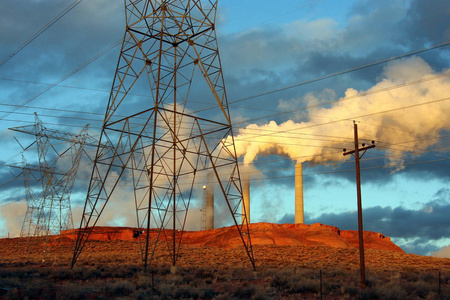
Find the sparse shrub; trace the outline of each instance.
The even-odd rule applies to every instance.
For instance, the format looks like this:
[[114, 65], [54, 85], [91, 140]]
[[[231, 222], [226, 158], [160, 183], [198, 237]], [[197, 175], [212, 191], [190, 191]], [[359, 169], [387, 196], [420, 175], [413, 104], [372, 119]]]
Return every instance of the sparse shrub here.
[[80, 300], [87, 299], [90, 292], [90, 290], [87, 286], [76, 284], [77, 283], [68, 282], [63, 285], [63, 286], [59, 288], [58, 292], [56, 294], [56, 300]]
[[17, 288], [15, 288], [11, 290], [6, 294], [5, 299], [10, 300], [17, 300], [24, 299], [24, 298], [23, 294], [21, 290]]
[[433, 291], [433, 287], [429, 284], [422, 282], [424, 281], [420, 281], [418, 282], [412, 283], [408, 283], [404, 285], [404, 289], [407, 294], [409, 298], [417, 298], [415, 297], [421, 298], [425, 298], [429, 293]]
[[11, 288], [21, 287], [23, 282], [18, 278], [14, 277], [10, 278], [0, 278], [0, 287], [4, 288], [8, 288], [13, 289]]
[[160, 299], [155, 297], [150, 290], [144, 290], [146, 291], [142, 291], [137, 294], [136, 299], [139, 300], [156, 299]]
[[428, 300], [436, 300], [447, 299], [445, 298], [441, 298], [438, 293], [434, 292], [430, 292], [432, 293], [429, 293], [425, 299]]
[[196, 278], [208, 280], [209, 282], [210, 284], [215, 277], [215, 275], [214, 271], [203, 269], [205, 268], [200, 268], [196, 270], [195, 269], [194, 275]]
[[72, 279], [79, 280], [88, 280], [98, 278], [102, 277], [101, 276], [101, 272], [96, 268], [88, 267], [84, 266], [80, 266], [75, 268], [71, 271], [71, 273]]
[[173, 294], [176, 299], [183, 299], [187, 298], [188, 299], [192, 298], [196, 299], [200, 297], [199, 296], [198, 292], [194, 289], [190, 288], [190, 286], [183, 285], [181, 286], [177, 286], [175, 289], [174, 294]]
[[159, 295], [163, 299], [196, 299], [200, 297], [200, 293], [199, 292], [196, 288], [192, 288], [191, 286], [183, 284], [177, 284], [169, 283], [165, 282], [159, 286], [157, 290], [155, 290], [155, 294]]
[[290, 293], [298, 294], [305, 293], [318, 293], [319, 291], [319, 284], [318, 280], [315, 280], [307, 278], [303, 278], [290, 283], [290, 287], [289, 289]]
[[184, 283], [184, 277], [178, 274], [170, 274], [165, 277], [165, 280], [169, 283], [177, 285], [180, 285]]
[[256, 291], [255, 287], [251, 286], [240, 286], [240, 285], [233, 289], [232, 294], [235, 297], [239, 299], [249, 299], [254, 295]]
[[142, 276], [142, 275], [138, 277], [136, 283], [136, 289], [147, 289], [152, 288], [152, 280], [151, 276]]
[[350, 287], [341, 288], [341, 292], [344, 296], [344, 294], [348, 294], [349, 296], [354, 297], [359, 294], [359, 288], [357, 288], [353, 286], [348, 286]]
[[418, 275], [412, 272], [402, 272], [400, 276], [401, 280], [408, 282], [417, 282], [418, 280]]
[[48, 276], [51, 278], [55, 279], [64, 280], [71, 279], [73, 275], [71, 270], [69, 268], [65, 267], [59, 267], [55, 268], [52, 268], [52, 269]]
[[383, 285], [379, 285], [376, 289], [378, 290], [378, 292], [382, 299], [391, 300], [397, 300], [408, 299], [407, 294], [405, 290], [397, 283], [391, 282], [388, 283]]
[[139, 267], [135, 265], [122, 265], [120, 266], [112, 266], [112, 270], [110, 271], [111, 275], [111, 277], [118, 278], [132, 278], [136, 273], [140, 271], [140, 267]]
[[210, 288], [207, 288], [203, 290], [203, 294], [201, 295], [200, 296], [201, 299], [214, 299], [214, 297], [218, 295], [218, 293], [214, 291], [214, 290]]
[[55, 299], [55, 290], [52, 283], [44, 280], [39, 279], [35, 279], [26, 283], [19, 289], [17, 289], [17, 295], [19, 295], [22, 297], [20, 299]]
[[289, 285], [287, 278], [283, 276], [275, 275], [272, 279], [270, 283], [270, 286], [280, 290], [287, 288]]
[[232, 297], [229, 293], [226, 293], [218, 295], [213, 299], [216, 300], [228, 300], [232, 299]]
[[255, 293], [253, 297], [254, 300], [265, 300], [270, 299], [272, 298], [268, 297], [266, 290], [264, 287], [256, 287], [255, 289]]
[[429, 282], [436, 281], [437, 283], [437, 278], [438, 278], [437, 274], [429, 273], [431, 272], [425, 272], [427, 273], [423, 273], [419, 274], [419, 279], [425, 282]]
[[105, 293], [115, 295], [129, 295], [134, 292], [135, 288], [135, 286], [129, 281], [124, 280], [120, 280], [105, 285], [104, 290]]
[[366, 289], [360, 291], [359, 298], [356, 299], [363, 300], [369, 300], [380, 299], [378, 293], [374, 290], [370, 288], [366, 288]]
[[238, 280], [251, 280], [255, 278], [255, 273], [252, 269], [246, 268], [241, 268], [237, 269], [234, 269], [232, 273], [232, 278]]
[[161, 284], [156, 287], [154, 291], [155, 293], [156, 294], [161, 296], [161, 298], [165, 299], [169, 299], [173, 298], [174, 292], [174, 285], [172, 284], [167, 284], [167, 282], [162, 282]]

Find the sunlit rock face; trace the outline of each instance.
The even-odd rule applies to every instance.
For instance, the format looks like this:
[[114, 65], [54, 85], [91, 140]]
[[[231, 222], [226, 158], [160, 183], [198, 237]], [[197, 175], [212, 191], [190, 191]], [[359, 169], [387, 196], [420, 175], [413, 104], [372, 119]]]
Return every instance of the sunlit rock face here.
[[[339, 228], [318, 223], [310, 225], [302, 224], [284, 224], [262, 223], [255, 223], [249, 225], [251, 235], [252, 245], [259, 245], [296, 246], [327, 246], [337, 248], [358, 248], [358, 231], [340, 230]], [[236, 228], [232, 226], [202, 231], [187, 231], [183, 232], [182, 243], [188, 245], [194, 245], [209, 246], [229, 249], [242, 246], [242, 241]], [[95, 227], [90, 237], [91, 240], [108, 241], [120, 240], [123, 241], [130, 241], [138, 239], [145, 231], [136, 228], [122, 227]], [[366, 249], [388, 250], [398, 252], [404, 252], [402, 249], [392, 242], [390, 238], [381, 233], [366, 231], [364, 233], [364, 244]], [[76, 239], [78, 230], [73, 230], [63, 231], [62, 236], [72, 239]], [[157, 233], [156, 230], [151, 232], [151, 238], [154, 239]], [[169, 233], [166, 235], [171, 238], [172, 234]]]

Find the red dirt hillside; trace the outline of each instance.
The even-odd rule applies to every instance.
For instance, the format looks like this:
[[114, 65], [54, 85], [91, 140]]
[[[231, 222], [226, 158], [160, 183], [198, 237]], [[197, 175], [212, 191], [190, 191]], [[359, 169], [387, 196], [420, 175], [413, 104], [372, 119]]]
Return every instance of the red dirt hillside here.
[[[358, 231], [339, 230], [339, 228], [318, 223], [310, 225], [302, 224], [284, 224], [262, 223], [255, 223], [249, 225], [253, 245], [301, 246], [328, 246], [336, 248], [358, 248]], [[187, 231], [183, 232], [183, 244], [190, 245], [210, 246], [228, 249], [241, 246], [242, 242], [235, 226], [226, 227], [203, 231]], [[90, 236], [90, 240], [109, 241], [130, 241], [136, 239], [140, 232], [138, 228], [120, 227], [95, 227]], [[387, 250], [397, 252], [404, 252], [402, 249], [392, 242], [390, 238], [380, 233], [364, 231], [364, 244], [366, 249]], [[76, 239], [78, 229], [63, 231], [61, 236], [72, 239]], [[172, 231], [170, 229], [168, 235], [170, 236]], [[156, 234], [156, 231], [150, 235]]]

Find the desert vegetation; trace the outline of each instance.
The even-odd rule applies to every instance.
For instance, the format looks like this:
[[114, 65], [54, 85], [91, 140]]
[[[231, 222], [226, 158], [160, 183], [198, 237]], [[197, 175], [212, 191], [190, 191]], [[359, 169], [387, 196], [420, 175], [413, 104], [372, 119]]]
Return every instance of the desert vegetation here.
[[37, 238], [0, 239], [0, 299], [450, 299], [450, 259], [442, 259], [382, 250], [370, 249], [366, 250], [367, 288], [361, 291], [359, 287], [358, 254], [357, 249], [347, 248], [292, 246], [254, 245], [254, 251], [258, 270], [253, 270], [242, 247], [227, 249], [214, 247], [183, 245], [175, 273], [170, 267], [170, 253], [162, 242], [152, 263], [146, 272], [142, 269], [138, 244], [131, 241], [89, 241], [74, 268], [70, 270], [70, 263], [73, 250], [73, 240]]
[[21, 264], [6, 266], [2, 265], [0, 272], [0, 283], [4, 299], [322, 299], [374, 299], [448, 299], [448, 286], [450, 276], [441, 274], [441, 286], [439, 290], [438, 272], [393, 271], [374, 273], [369, 272], [367, 289], [361, 291], [358, 286], [359, 281], [358, 272], [354, 271], [285, 268], [261, 267], [256, 272], [249, 268], [229, 268], [223, 269], [199, 267], [178, 268], [174, 274], [168, 264], [155, 265], [145, 274], [141, 267], [136, 265], [116, 264], [112, 263], [107, 265], [83, 264], [70, 270], [67, 265], [45, 265]]

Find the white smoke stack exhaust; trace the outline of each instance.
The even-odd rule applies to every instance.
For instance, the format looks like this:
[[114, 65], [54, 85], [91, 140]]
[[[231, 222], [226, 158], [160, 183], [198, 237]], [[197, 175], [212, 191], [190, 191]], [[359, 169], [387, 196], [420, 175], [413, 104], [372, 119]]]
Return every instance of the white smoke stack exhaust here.
[[[334, 91], [327, 90], [323, 100], [312, 94], [308, 95], [303, 99], [296, 99], [289, 102], [281, 102], [280, 106], [285, 111], [298, 109], [300, 103], [309, 102], [308, 121], [297, 123], [290, 120], [280, 124], [272, 121], [264, 125], [251, 124], [239, 131], [239, 135], [234, 138], [238, 156], [244, 156], [244, 165], [248, 165], [259, 156], [274, 154], [286, 156], [297, 162], [323, 163], [329, 161], [339, 161], [349, 158], [343, 156], [341, 149], [346, 148], [352, 142], [346, 139], [347, 133], [352, 132], [352, 120], [362, 121], [367, 126], [361, 126], [359, 132], [360, 140], [377, 140], [377, 149], [385, 148], [388, 159], [386, 165], [396, 171], [403, 169], [403, 156], [411, 149], [425, 149], [440, 142], [438, 138], [430, 140], [429, 136], [436, 137], [442, 130], [450, 130], [450, 126], [448, 92], [450, 88], [449, 70], [445, 70], [441, 73], [435, 73], [425, 61], [417, 57], [411, 58], [391, 62], [384, 69], [384, 79], [366, 91], [357, 91], [351, 88], [347, 89], [344, 97], [335, 102], [329, 108], [317, 104], [334, 98]], [[403, 147], [391, 147], [400, 143]]]

